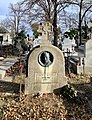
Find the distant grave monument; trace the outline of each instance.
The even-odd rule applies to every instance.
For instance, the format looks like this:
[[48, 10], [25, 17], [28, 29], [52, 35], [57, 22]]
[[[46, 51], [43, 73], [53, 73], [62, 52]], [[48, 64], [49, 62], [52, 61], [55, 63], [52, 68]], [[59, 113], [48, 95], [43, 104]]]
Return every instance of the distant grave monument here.
[[[81, 56], [81, 66], [78, 66], [77, 68], [78, 74], [85, 72], [83, 73], [88, 74], [92, 74], [92, 38], [90, 39], [85, 43], [84, 50], [84, 57], [82, 58]], [[92, 35], [91, 34], [91, 36], [92, 36]]]
[[[62, 54], [61, 50], [54, 46], [50, 44], [48, 40], [47, 41], [47, 37], [43, 37], [45, 38], [43, 39], [41, 44], [40, 45], [35, 47], [29, 54], [28, 59], [28, 65], [27, 78], [25, 82], [25, 94], [38, 93], [36, 92], [48, 93], [52, 93], [54, 89], [57, 89], [66, 85], [67, 83], [67, 81], [65, 75], [65, 67], [63, 53]], [[46, 32], [48, 32], [47, 30]], [[46, 36], [46, 33], [45, 34]]]

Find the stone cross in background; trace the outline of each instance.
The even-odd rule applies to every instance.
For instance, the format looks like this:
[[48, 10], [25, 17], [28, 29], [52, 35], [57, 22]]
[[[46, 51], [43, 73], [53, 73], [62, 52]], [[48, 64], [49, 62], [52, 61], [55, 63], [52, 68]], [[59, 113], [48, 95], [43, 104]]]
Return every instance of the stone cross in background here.
[[37, 31], [39, 31], [37, 32], [42, 34], [42, 43], [52, 42], [51, 41], [51, 39], [53, 35], [53, 27], [51, 23], [49, 22], [43, 22], [45, 23], [40, 23], [39, 27]]

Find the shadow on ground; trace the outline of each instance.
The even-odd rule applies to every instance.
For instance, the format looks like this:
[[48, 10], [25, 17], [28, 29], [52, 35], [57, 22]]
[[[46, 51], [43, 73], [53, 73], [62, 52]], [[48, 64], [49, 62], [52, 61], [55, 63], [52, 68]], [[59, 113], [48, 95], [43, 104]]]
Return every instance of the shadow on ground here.
[[[20, 89], [20, 84], [15, 83], [11, 82], [1, 81], [0, 79], [0, 92], [3, 93], [1, 92], [8, 93], [19, 93]], [[22, 83], [22, 91], [24, 91], [24, 85]]]
[[67, 110], [66, 120], [91, 120], [92, 118], [92, 82], [88, 83], [82, 84], [73, 84], [67, 85], [61, 88], [56, 89], [53, 91], [55, 94], [60, 96], [63, 97], [64, 103], [64, 105]]

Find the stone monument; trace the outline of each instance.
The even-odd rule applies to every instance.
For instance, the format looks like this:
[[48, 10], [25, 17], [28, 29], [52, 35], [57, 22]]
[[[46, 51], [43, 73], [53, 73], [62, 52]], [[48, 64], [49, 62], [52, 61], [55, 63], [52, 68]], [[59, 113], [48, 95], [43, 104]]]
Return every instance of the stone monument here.
[[84, 45], [82, 50], [84, 55], [84, 56], [81, 57], [81, 65], [79, 66], [77, 66], [77, 73], [79, 74], [83, 73], [84, 74], [92, 74], [92, 33], [91, 35], [91, 39], [87, 40]]
[[65, 75], [65, 67], [63, 54], [60, 49], [50, 44], [46, 36], [46, 38], [43, 39], [41, 44], [35, 48], [30, 52], [28, 57], [28, 61], [27, 61], [28, 63], [27, 78], [25, 82], [25, 94], [38, 93], [36, 92], [48, 93], [52, 93], [54, 89], [57, 89], [66, 85], [67, 83], [67, 81]]

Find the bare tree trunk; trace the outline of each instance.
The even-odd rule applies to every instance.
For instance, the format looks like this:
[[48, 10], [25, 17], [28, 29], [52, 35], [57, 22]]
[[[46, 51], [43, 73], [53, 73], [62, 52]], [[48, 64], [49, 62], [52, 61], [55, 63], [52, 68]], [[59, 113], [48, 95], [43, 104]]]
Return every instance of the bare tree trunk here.
[[57, 29], [57, 0], [54, 0], [54, 15], [53, 26], [54, 38], [54, 45], [57, 46], [57, 38], [58, 34]]
[[80, 5], [79, 18], [79, 32], [80, 42], [80, 46], [82, 42], [82, 32], [81, 34], [82, 26], [82, 17], [81, 19], [82, 13], [81, 15], [82, 9], [82, 4], [83, 0], [81, 0]]

